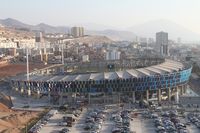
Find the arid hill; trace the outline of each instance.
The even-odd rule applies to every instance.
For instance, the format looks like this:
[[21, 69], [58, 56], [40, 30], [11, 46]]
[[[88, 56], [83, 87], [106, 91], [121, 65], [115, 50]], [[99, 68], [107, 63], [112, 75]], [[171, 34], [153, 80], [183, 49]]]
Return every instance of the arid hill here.
[[14, 38], [16, 39], [20, 39], [18, 40], [23, 39], [30, 39], [34, 38], [34, 33], [26, 30], [27, 29], [18, 29], [10, 28], [0, 27], [0, 36], [10, 39]]
[[86, 37], [82, 37], [74, 39], [72, 42], [77, 43], [81, 42], [84, 43], [96, 44], [105, 43], [111, 43], [112, 41], [112, 40], [105, 36], [84, 36]]

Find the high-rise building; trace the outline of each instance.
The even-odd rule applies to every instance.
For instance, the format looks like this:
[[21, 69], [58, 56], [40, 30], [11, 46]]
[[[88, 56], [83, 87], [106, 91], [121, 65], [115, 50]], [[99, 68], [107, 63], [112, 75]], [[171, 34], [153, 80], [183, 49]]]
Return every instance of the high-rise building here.
[[80, 37], [84, 36], [84, 28], [82, 27], [72, 27], [71, 29], [71, 33], [73, 37]]
[[179, 36], [177, 39], [177, 43], [180, 44], [181, 44], [181, 38]]
[[168, 33], [161, 31], [162, 32], [157, 32], [156, 35], [156, 44], [157, 48], [161, 49], [160, 50], [160, 54], [164, 56], [168, 56], [169, 51], [168, 46]]
[[72, 27], [71, 29], [71, 33], [73, 37], [79, 37], [79, 28], [77, 27]]
[[42, 42], [43, 41], [43, 37], [42, 32], [36, 32], [35, 37], [35, 42]]
[[84, 36], [84, 28], [83, 27], [79, 27], [79, 35], [80, 37]]

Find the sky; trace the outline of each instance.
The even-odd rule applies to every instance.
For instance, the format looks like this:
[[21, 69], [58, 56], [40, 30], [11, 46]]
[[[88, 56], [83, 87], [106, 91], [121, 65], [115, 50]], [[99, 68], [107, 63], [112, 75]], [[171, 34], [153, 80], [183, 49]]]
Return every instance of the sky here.
[[0, 19], [13, 18], [29, 24], [37, 24], [43, 22], [51, 25], [60, 26], [66, 26], [75, 24], [88, 23], [92, 23], [106, 25], [118, 28], [125, 28], [133, 26], [137, 24], [141, 24], [149, 21], [161, 19], [166, 19], [172, 21], [185, 27], [186, 28], [198, 33], [200, 33], [200, 0], [0, 0]]

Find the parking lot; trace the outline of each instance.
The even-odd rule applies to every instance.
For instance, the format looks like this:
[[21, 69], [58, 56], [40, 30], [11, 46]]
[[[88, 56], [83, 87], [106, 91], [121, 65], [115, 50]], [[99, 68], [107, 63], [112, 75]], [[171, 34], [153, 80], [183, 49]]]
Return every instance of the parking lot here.
[[[69, 116], [69, 114], [65, 112], [59, 111], [47, 119], [47, 122], [43, 122], [41, 129], [36, 133], [62, 133], [69, 133], [67, 132], [74, 133], [200, 133], [200, 113], [179, 112], [175, 109], [161, 110], [163, 109], [155, 110], [143, 109], [141, 110], [122, 107], [115, 105], [111, 107], [107, 106], [90, 106], [83, 108], [81, 112], [77, 113], [77, 109], [74, 110], [72, 115], [75, 119], [73, 123], [69, 126], [68, 120], [66, 123], [65, 117]], [[62, 129], [66, 129], [63, 132]]]
[[46, 125], [44, 125], [42, 129], [41, 129], [39, 133], [57, 133], [61, 132], [61, 130], [65, 128], [70, 130], [66, 132], [77, 133], [78, 133], [82, 132], [83, 128], [82, 130], [85, 114], [86, 116], [86, 109], [83, 109], [83, 110], [79, 117], [78, 116], [76, 120], [73, 124], [72, 127], [70, 127], [64, 124], [63, 121], [63, 117], [67, 116], [65, 115], [67, 114], [59, 112], [52, 116]]
[[132, 131], [136, 132], [137, 133], [155, 133], [155, 128], [153, 124], [153, 120], [149, 119], [145, 119], [141, 117], [143, 116], [139, 115], [138, 117], [133, 119], [133, 121], [131, 121], [131, 126], [130, 126]]
[[56, 114], [50, 118], [50, 119], [46, 125], [44, 125], [40, 132], [41, 133], [48, 133], [46, 132], [51, 133], [59, 133], [59, 131], [63, 128], [60, 126], [58, 126], [58, 124], [62, 119], [64, 115], [65, 114], [58, 113]]
[[[155, 128], [153, 125], [153, 120], [149, 119], [144, 119], [141, 114], [134, 118], [131, 117], [131, 110], [126, 109], [118, 106], [113, 106], [112, 108], [108, 108], [108, 109], [100, 107], [99, 108], [95, 107], [95, 110], [94, 109], [90, 108], [86, 114], [86, 119], [87, 121], [87, 116], [92, 112], [95, 112], [96, 109], [97, 110], [105, 112], [105, 118], [102, 125], [101, 125], [102, 127], [98, 130], [96, 130], [94, 131], [91, 126], [91, 129], [84, 130], [87, 131], [97, 133], [99, 132], [104, 133], [155, 133]], [[83, 128], [84, 129], [85, 125]], [[89, 111], [90, 113], [88, 113]], [[84, 123], [83, 124], [84, 126]]]
[[199, 133], [200, 131], [200, 113], [198, 112], [189, 112], [191, 113], [187, 113], [186, 116], [187, 116], [186, 121], [190, 122], [190, 124], [189, 128], [188, 128], [190, 132], [195, 133]]

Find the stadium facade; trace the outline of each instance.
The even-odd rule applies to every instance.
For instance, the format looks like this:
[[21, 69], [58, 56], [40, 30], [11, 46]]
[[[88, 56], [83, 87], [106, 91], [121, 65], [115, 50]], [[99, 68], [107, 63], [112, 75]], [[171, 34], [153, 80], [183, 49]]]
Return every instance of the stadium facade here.
[[[160, 102], [163, 98], [164, 94], [167, 98], [164, 100], [170, 101], [176, 99], [176, 94], [181, 95], [185, 93], [188, 81], [191, 74], [192, 66], [188, 64], [182, 63], [175, 61], [166, 59], [163, 63], [142, 68], [134, 69], [129, 69], [122, 71], [107, 72], [95, 73], [79, 74], [73, 75], [30, 75], [28, 82], [25, 75], [15, 77], [11, 79], [10, 83], [13, 89], [20, 92], [24, 94], [29, 94], [48, 95], [49, 98], [53, 98], [56, 95], [59, 99], [59, 103], [61, 104], [67, 101], [77, 100], [77, 96], [84, 95], [90, 104], [92, 98], [104, 101], [116, 102], [120, 100], [120, 96], [127, 94], [132, 101], [144, 99], [148, 101], [153, 98], [153, 95], [156, 94], [155, 99]], [[67, 97], [66, 101], [62, 98]], [[97, 95], [99, 93], [99, 98]], [[95, 95], [98, 97], [93, 96]]]

